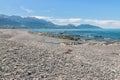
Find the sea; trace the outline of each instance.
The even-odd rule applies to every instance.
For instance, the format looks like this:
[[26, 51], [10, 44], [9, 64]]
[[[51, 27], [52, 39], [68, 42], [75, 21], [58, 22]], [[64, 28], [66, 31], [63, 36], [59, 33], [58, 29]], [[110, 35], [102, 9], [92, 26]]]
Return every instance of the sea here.
[[103, 41], [116, 42], [120, 42], [120, 29], [29, 29], [30, 31], [35, 32], [50, 32], [55, 34], [58, 35], [61, 33], [63, 34], [61, 35], [69, 35], [75, 37], [80, 37], [81, 40], [90, 40]]

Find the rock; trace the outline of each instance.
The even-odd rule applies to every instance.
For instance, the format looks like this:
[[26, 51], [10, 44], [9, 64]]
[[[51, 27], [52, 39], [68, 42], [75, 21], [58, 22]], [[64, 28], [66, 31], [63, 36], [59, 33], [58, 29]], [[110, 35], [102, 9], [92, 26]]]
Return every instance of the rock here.
[[62, 43], [59, 44], [62, 46], [66, 46], [66, 44], [62, 42]]
[[70, 49], [69, 49], [64, 53], [67, 54], [71, 54], [72, 50]]

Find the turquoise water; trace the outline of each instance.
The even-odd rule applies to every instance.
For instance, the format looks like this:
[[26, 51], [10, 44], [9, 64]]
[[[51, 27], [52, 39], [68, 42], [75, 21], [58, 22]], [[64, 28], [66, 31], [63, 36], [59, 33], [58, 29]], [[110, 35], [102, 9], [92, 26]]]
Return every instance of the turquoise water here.
[[94, 40], [101, 41], [105, 40], [112, 41], [120, 41], [120, 29], [101, 29], [97, 30], [93, 29], [92, 31], [92, 29], [86, 30], [88, 29], [81, 30], [83, 29], [30, 29], [31, 31], [36, 32], [54, 32], [56, 34], [60, 34], [58, 33], [63, 32], [63, 34], [68, 35], [80, 37], [82, 39], [89, 40], [93, 39]]

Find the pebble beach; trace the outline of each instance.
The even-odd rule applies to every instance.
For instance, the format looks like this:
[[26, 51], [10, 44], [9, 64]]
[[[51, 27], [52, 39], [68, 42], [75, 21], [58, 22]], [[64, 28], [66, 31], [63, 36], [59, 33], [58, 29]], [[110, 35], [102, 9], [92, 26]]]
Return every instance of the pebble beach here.
[[0, 29], [0, 80], [120, 80], [120, 43], [118, 42], [108, 44], [105, 42], [100, 42], [92, 41], [82, 42], [81, 40], [81, 44], [74, 44], [75, 42], [71, 40], [55, 38], [45, 36], [41, 35], [43, 33], [33, 33], [29, 31], [25, 30], [9, 29]]

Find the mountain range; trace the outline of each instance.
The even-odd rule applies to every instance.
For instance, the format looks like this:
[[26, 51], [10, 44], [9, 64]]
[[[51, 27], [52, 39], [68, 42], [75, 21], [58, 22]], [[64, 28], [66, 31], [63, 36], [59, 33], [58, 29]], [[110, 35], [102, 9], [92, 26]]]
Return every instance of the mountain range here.
[[33, 17], [28, 17], [14, 16], [15, 15], [11, 16], [5, 15], [0, 15], [0, 28], [7, 29], [103, 29], [101, 27], [88, 24], [83, 24], [76, 26], [72, 24], [64, 25], [58, 25], [53, 23], [49, 21], [43, 20], [45, 19], [40, 19]]

